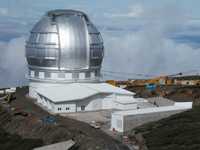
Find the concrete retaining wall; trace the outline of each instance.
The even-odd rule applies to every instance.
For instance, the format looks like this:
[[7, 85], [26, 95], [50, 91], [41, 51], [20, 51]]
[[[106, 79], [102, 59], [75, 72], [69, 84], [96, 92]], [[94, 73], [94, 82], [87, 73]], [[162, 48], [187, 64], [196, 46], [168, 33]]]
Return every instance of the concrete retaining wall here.
[[128, 116], [124, 116], [123, 123], [124, 131], [122, 132], [128, 131], [136, 127], [144, 124], [149, 122], [161, 120], [160, 119], [166, 118], [170, 116], [184, 111], [185, 110], [177, 110], [175, 111], [163, 112], [157, 113], [143, 114]]
[[174, 105], [174, 101], [168, 99], [163, 97], [151, 97], [153, 98], [149, 98], [147, 99], [149, 103], [150, 102], [152, 104], [159, 106], [170, 106]]
[[159, 120], [184, 111], [192, 108], [192, 102], [184, 102], [180, 103], [176, 102], [173, 106], [167, 106], [148, 108], [134, 110], [122, 111], [116, 111], [112, 113], [111, 125], [111, 129], [115, 129], [116, 131], [123, 132], [130, 130], [136, 127], [146, 123]]

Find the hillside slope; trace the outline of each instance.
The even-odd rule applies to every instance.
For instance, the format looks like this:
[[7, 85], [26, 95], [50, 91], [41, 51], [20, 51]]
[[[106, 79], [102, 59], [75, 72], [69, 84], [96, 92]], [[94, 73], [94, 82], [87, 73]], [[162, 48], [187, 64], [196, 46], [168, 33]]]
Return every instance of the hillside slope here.
[[18, 135], [14, 134], [10, 134], [6, 132], [1, 128], [0, 129], [0, 146], [2, 150], [13, 150], [11, 149], [19, 150], [23, 149], [24, 150], [30, 150], [34, 148], [34, 147], [38, 147], [42, 145], [43, 145], [43, 144], [42, 140], [36, 139], [23, 139]]
[[189, 111], [178, 114], [175, 115], [165, 119], [160, 120], [160, 121], [149, 123], [135, 129], [134, 130], [135, 133], [142, 133], [142, 134], [145, 139], [146, 145], [149, 149], [150, 150], [199, 150], [200, 148], [200, 107], [198, 106]]
[[[2, 103], [0, 106], [0, 131], [6, 131], [1, 134], [6, 134], [12, 138], [7, 138], [8, 142], [9, 149], [14, 149], [15, 145], [18, 149], [24, 149], [24, 146], [28, 146], [27, 147], [26, 150], [32, 149], [32, 147], [36, 147], [40, 145], [46, 145], [67, 140], [72, 139], [76, 142], [76, 149], [79, 150], [96, 150], [94, 149], [101, 150], [129, 150], [126, 146], [115, 140], [100, 130], [92, 128], [91, 126], [85, 123], [68, 118], [59, 116], [53, 116], [57, 122], [54, 124], [48, 124], [43, 122], [41, 119], [47, 116], [52, 116], [47, 112], [42, 109], [33, 103], [33, 101], [25, 96], [27, 92], [27, 88], [18, 88], [16, 95], [17, 99], [12, 102], [7, 106], [2, 107]], [[14, 115], [12, 109], [14, 108], [18, 110], [23, 111], [29, 114], [28, 116], [19, 115]], [[0, 147], [6, 147], [7, 142], [1, 142], [4, 138], [0, 139]], [[19, 144], [24, 141], [28, 141], [27, 145]], [[16, 136], [20, 139], [16, 141]], [[16, 142], [20, 142], [17, 146]]]

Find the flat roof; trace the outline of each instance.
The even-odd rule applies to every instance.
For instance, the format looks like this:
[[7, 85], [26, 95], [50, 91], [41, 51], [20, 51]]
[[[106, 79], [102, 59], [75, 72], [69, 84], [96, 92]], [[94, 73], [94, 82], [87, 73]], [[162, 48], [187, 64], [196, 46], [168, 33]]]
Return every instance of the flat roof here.
[[153, 107], [149, 108], [137, 109], [133, 110], [117, 111], [112, 113], [112, 115], [120, 115], [124, 116], [135, 115], [144, 114], [155, 113], [162, 112], [173, 111], [180, 110], [191, 109], [192, 107], [192, 102], [179, 102], [175, 103], [173, 106], [169, 106]]
[[126, 105], [131, 104], [137, 104], [145, 101], [145, 99], [143, 100], [141, 99], [128, 96], [129, 97], [125, 96], [119, 96], [121, 97], [117, 97], [117, 99], [113, 100], [116, 102], [120, 104]]
[[124, 89], [119, 88], [106, 83], [72, 83], [70, 84], [66, 84], [53, 86], [47, 87], [41, 87], [36, 90], [39, 94], [47, 98], [56, 103], [57, 102], [72, 101], [84, 99], [95, 95], [103, 93], [110, 94], [116, 94], [133, 96], [135, 94], [132, 92], [130, 92]]
[[133, 95], [136, 93], [132, 92], [131, 92], [127, 90], [117, 87], [107, 83], [80, 83], [80, 85], [82, 85], [86, 87], [90, 88], [97, 91], [101, 93], [113, 93], [125, 95]]

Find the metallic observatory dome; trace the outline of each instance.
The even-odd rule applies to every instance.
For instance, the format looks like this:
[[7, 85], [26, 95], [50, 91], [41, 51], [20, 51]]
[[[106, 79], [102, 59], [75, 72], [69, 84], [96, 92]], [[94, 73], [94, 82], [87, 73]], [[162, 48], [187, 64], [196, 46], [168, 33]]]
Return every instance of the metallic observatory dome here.
[[54, 10], [48, 12], [33, 28], [31, 32], [30, 37], [26, 44], [26, 55], [29, 67], [29, 78], [34, 81], [64, 81], [69, 82], [94, 81], [98, 81], [100, 76], [100, 72], [104, 49], [103, 42], [100, 32], [96, 28], [89, 19], [85, 13], [79, 11], [71, 10]]

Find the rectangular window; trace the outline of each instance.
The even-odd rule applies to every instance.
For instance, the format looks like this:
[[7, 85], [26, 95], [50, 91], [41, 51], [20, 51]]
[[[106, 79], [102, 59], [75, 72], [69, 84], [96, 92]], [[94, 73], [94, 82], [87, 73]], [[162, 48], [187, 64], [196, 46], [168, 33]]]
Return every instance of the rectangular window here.
[[102, 58], [102, 50], [100, 49], [92, 49], [91, 54], [92, 52], [92, 58], [95, 59]]
[[95, 76], [100, 76], [100, 71], [98, 70], [95, 71]]
[[72, 76], [73, 79], [78, 79], [79, 77], [79, 73], [73, 73]]
[[81, 107], [81, 111], [84, 111], [85, 110], [85, 106], [83, 104]]
[[58, 76], [58, 78], [65, 78], [65, 73], [59, 73]]
[[85, 73], [79, 73], [79, 79], [85, 79]]
[[51, 76], [50, 72], [45, 72], [45, 76], [46, 78], [50, 78]]
[[63, 110], [59, 107], [58, 110], [59, 111]]
[[122, 120], [117, 119], [117, 127], [121, 129], [122, 127]]
[[35, 76], [38, 77], [39, 77], [39, 72], [37, 71], [35, 71]]
[[44, 72], [39, 72], [39, 78], [44, 78], [45, 77]]
[[101, 64], [101, 59], [92, 59], [91, 62], [91, 66], [95, 66], [93, 67], [98, 66]]
[[30, 71], [30, 76], [33, 77], [35, 76], [35, 71]]
[[86, 78], [90, 78], [90, 72], [86, 72], [85, 75]]
[[66, 73], [65, 76], [66, 79], [72, 79], [72, 73]]

